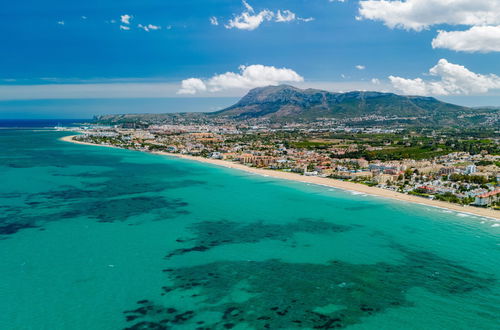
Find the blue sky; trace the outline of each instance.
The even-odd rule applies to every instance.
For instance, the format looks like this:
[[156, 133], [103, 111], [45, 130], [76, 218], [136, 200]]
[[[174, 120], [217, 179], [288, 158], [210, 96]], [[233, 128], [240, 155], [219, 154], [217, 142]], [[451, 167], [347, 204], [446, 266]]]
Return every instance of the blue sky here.
[[[0, 117], [37, 113], [36, 100], [43, 99], [55, 102], [70, 99], [108, 100], [128, 98], [153, 99], [172, 98], [160, 107], [149, 107], [150, 111], [176, 111], [185, 104], [189, 111], [195, 110], [193, 98], [203, 98], [199, 109], [205, 111], [228, 104], [253, 87], [268, 83], [289, 83], [302, 87], [314, 87], [337, 91], [360, 90], [379, 90], [410, 94], [425, 94], [466, 105], [500, 105], [500, 46], [493, 46], [498, 40], [490, 36], [500, 24], [496, 11], [499, 0], [487, 0], [494, 17], [489, 21], [474, 22], [478, 12], [473, 8], [462, 8], [459, 0], [452, 0], [448, 12], [435, 7], [436, 0], [407, 0], [402, 2], [422, 1], [423, 9], [410, 9], [401, 14], [398, 7], [381, 8], [381, 1], [278, 0], [272, 1], [255, 0], [245, 3], [238, 0], [157, 0], [125, 1], [91, 0], [80, 2], [55, 0], [37, 1], [20, 1], [3, 3], [0, 21]], [[78, 117], [82, 112], [73, 106], [49, 114], [74, 115]], [[31, 106], [30, 112], [18, 112], [23, 101]], [[96, 112], [106, 112], [105, 106], [95, 106]], [[474, 40], [466, 45], [456, 40]], [[46, 113], [46, 107], [40, 107], [41, 114]], [[183, 87], [183, 80], [196, 79], [188, 82]], [[142, 111], [135, 107], [129, 111]], [[252, 21], [245, 20], [245, 13]]]

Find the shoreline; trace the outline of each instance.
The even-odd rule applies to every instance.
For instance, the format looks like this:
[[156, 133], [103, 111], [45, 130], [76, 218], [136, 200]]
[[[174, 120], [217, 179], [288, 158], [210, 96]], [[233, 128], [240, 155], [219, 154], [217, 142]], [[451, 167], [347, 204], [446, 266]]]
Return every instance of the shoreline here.
[[59, 139], [61, 141], [68, 142], [76, 144], [92, 146], [105, 147], [119, 149], [123, 149], [118, 147], [109, 145], [101, 145], [92, 143], [77, 141], [73, 139], [75, 137], [79, 135], [72, 135], [70, 136], [66, 136]]
[[[432, 200], [375, 187], [371, 187], [356, 183], [327, 178], [323, 178], [312, 176], [305, 176], [290, 172], [284, 172], [266, 169], [253, 168], [240, 164], [226, 161], [173, 153], [163, 152], [149, 152], [153, 154], [167, 156], [225, 167], [244, 171], [255, 174], [286, 180], [325, 186], [338, 189], [386, 198], [443, 209], [454, 211], [460, 213], [473, 215], [492, 219], [496, 220], [500, 220], [500, 211], [453, 204], [442, 201]], [[122, 149], [118, 147], [107, 145], [101, 145], [73, 140], [74, 135], [61, 138], [62, 141], [84, 145], [97, 146]]]

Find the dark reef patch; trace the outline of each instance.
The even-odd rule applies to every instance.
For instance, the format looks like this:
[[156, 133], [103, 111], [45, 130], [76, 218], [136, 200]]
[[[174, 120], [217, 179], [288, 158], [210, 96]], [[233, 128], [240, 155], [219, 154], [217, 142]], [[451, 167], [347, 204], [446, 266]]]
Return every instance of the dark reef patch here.
[[[59, 186], [59, 189], [35, 194], [20, 194], [16, 193], [2, 194], [4, 198], [24, 198], [26, 207], [18, 207], [0, 206], [4, 216], [0, 218], [1, 234], [13, 234], [23, 229], [35, 227], [44, 223], [84, 216], [96, 219], [100, 222], [107, 222], [124, 221], [130, 217], [152, 212], [156, 212], [158, 219], [168, 219], [183, 215], [190, 214], [186, 209], [188, 203], [178, 198], [170, 198], [158, 194], [162, 191], [203, 184], [203, 181], [191, 180], [185, 180], [172, 182], [152, 181], [132, 177], [125, 179], [115, 174], [110, 177], [108, 171], [94, 176], [106, 178], [106, 183], [92, 184], [84, 184], [84, 189], [67, 186]], [[7, 223], [13, 219], [16, 219], [16, 223]]]
[[133, 178], [107, 177], [108, 171], [96, 177], [108, 178], [106, 182], [97, 184], [89, 183], [84, 183], [84, 189], [67, 186], [63, 189], [47, 192], [33, 196], [37, 198], [42, 197], [51, 200], [58, 200], [62, 199], [66, 200], [93, 199], [100, 198], [98, 199], [118, 198], [127, 195], [133, 195], [151, 193], [157, 193], [174, 189], [184, 188], [204, 184], [204, 181], [191, 180], [187, 180], [168, 182], [158, 181], [154, 182], [142, 181], [145, 178]]
[[38, 227], [30, 223], [17, 222], [15, 223], [3, 223], [0, 218], [0, 235], [11, 235], [17, 233], [19, 230], [31, 228], [36, 228]]
[[[95, 219], [99, 222], [105, 223], [122, 222], [132, 217], [155, 212], [155, 217], [159, 220], [169, 219], [188, 214], [190, 213], [185, 209], [189, 204], [182, 199], [174, 198], [170, 199], [162, 196], [140, 196], [138, 197], [130, 197], [100, 200], [86, 199], [79, 201], [71, 201], [67, 203], [57, 203], [53, 201], [49, 203], [32, 204], [26, 207], [21, 207], [11, 208], [6, 211], [3, 217], [0, 217], [0, 235], [11, 235], [23, 229], [39, 227], [46, 223], [83, 216]], [[37, 215], [33, 210], [38, 211]]]
[[195, 311], [187, 311], [181, 312], [174, 308], [170, 307], [164, 307], [156, 304], [148, 300], [141, 300], [136, 303], [141, 306], [133, 310], [125, 311], [124, 313], [126, 322], [132, 322], [138, 319], [142, 321], [124, 329], [128, 330], [149, 329], [168, 329], [176, 325], [184, 324], [195, 317]]
[[242, 223], [227, 221], [207, 221], [194, 224], [188, 228], [194, 233], [195, 237], [191, 239], [177, 239], [178, 243], [193, 242], [195, 246], [175, 250], [168, 254], [167, 258], [195, 251], [201, 252], [206, 251], [214, 247], [226, 244], [251, 243], [255, 243], [265, 239], [286, 241], [291, 238], [297, 233], [328, 233], [343, 232], [351, 229], [353, 227], [340, 225], [320, 220], [302, 218], [297, 221], [284, 224], [275, 224], [262, 222]]
[[[397, 247], [404, 256], [403, 262], [397, 265], [382, 263], [363, 265], [334, 261], [327, 265], [321, 264], [288, 263], [278, 260], [257, 261], [237, 261], [217, 262], [196, 266], [164, 270], [171, 284], [163, 294], [177, 297], [190, 290], [196, 285], [198, 309], [193, 311], [193, 315], [208, 312], [217, 312], [222, 317], [213, 324], [206, 324], [207, 328], [216, 329], [230, 328], [243, 323], [257, 329], [267, 328], [271, 329], [298, 328], [326, 329], [341, 328], [360, 323], [367, 317], [380, 313], [392, 308], [411, 306], [411, 302], [406, 299], [406, 294], [411, 288], [420, 287], [439, 295], [459, 295], [475, 290], [485, 290], [496, 285], [496, 280], [492, 276], [475, 272], [431, 253], [410, 251], [401, 247]], [[146, 322], [157, 322], [162, 319], [172, 320], [165, 306], [160, 313], [155, 312], [159, 309], [154, 307], [151, 312], [146, 308], [143, 313], [135, 313], [134, 321], [140, 321], [135, 326], [140, 326]], [[242, 302], [231, 299], [235, 291], [246, 291], [247, 300]], [[195, 326], [190, 318], [181, 320], [183, 324]]]
[[349, 207], [345, 207], [344, 209], [350, 211], [358, 211], [369, 210], [379, 208], [382, 206], [379, 204], [364, 204], [366, 205], [361, 204], [363, 205]]
[[188, 203], [178, 199], [170, 199], [170, 200], [160, 196], [148, 197], [150, 196], [142, 196], [140, 197], [114, 199], [110, 199], [103, 201], [84, 202], [74, 206], [72, 210], [67, 215], [73, 216], [81, 214], [98, 219], [99, 222], [106, 222], [125, 221], [127, 218], [156, 210], [166, 209], [169, 213], [173, 213], [182, 208], [188, 206]]
[[[25, 228], [42, 226], [46, 223], [86, 216], [101, 222], [111, 222], [122, 221], [141, 214], [154, 214], [149, 219], [156, 221], [170, 219], [188, 214], [187, 203], [178, 197], [174, 190], [204, 185], [205, 181], [196, 179], [197, 168], [163, 161], [147, 163], [135, 162], [134, 153], [116, 150], [105, 154], [98, 148], [88, 148], [58, 141], [57, 138], [69, 133], [45, 132], [34, 132], [27, 130], [20, 132], [12, 132], [4, 131], [0, 138], [3, 147], [2, 159], [15, 175], [30, 175], [24, 169], [37, 168], [40, 174], [32, 178], [34, 190], [22, 192], [15, 184], [2, 186], [0, 190], [0, 224], [3, 235], [11, 235]], [[131, 162], [126, 157], [132, 157]]]
[[22, 193], [4, 193], [0, 192], [0, 198], [4, 199], [11, 198], [19, 198], [24, 196], [24, 194]]

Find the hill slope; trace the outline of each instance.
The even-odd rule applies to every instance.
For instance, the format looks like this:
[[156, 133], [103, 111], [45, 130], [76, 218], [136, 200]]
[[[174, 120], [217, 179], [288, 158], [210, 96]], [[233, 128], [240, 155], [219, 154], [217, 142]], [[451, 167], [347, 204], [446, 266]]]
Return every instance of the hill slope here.
[[325, 91], [312, 89], [302, 90], [291, 86], [281, 85], [253, 89], [236, 104], [226, 109], [213, 113], [212, 115], [238, 119], [263, 118], [275, 121], [305, 121], [320, 118], [335, 118], [339, 119], [372, 116], [395, 117], [426, 117], [438, 122], [447, 121], [454, 122], [458, 114], [471, 113], [472, 109], [442, 102], [432, 97], [408, 96], [403, 96], [390, 93], [366, 92], [333, 93]]

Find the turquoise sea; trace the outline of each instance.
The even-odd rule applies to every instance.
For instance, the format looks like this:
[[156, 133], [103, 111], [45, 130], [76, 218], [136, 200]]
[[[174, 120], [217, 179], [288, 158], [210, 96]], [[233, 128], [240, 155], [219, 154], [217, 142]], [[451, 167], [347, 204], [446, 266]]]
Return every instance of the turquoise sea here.
[[79, 145], [58, 141], [65, 133], [46, 130], [0, 130], [0, 329], [294, 329], [500, 329], [500, 223], [478, 217], [318, 186], [280, 180], [189, 161], [125, 150]]

